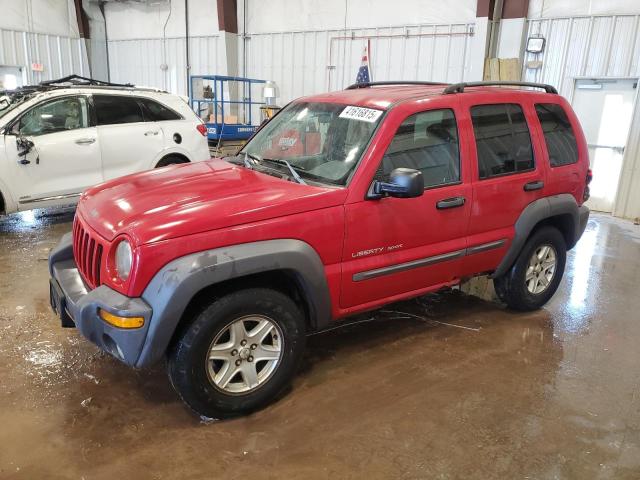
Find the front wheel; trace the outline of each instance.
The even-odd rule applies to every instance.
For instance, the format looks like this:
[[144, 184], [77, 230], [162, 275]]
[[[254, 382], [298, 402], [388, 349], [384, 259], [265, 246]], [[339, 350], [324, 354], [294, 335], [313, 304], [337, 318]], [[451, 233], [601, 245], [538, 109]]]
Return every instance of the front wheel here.
[[200, 415], [213, 418], [226, 418], [254, 411], [270, 403], [291, 381], [303, 353], [305, 340], [305, 325], [301, 311], [290, 298], [279, 292], [269, 289], [255, 288], [232, 293], [214, 301], [199, 312], [185, 330], [169, 352], [168, 373], [172, 384], [184, 402]]
[[564, 273], [566, 258], [566, 243], [560, 231], [552, 227], [542, 227], [533, 233], [526, 243], [514, 264], [503, 276], [494, 279], [494, 285], [498, 297], [512, 309], [522, 311], [529, 311], [538, 309], [548, 302], [557, 289]]

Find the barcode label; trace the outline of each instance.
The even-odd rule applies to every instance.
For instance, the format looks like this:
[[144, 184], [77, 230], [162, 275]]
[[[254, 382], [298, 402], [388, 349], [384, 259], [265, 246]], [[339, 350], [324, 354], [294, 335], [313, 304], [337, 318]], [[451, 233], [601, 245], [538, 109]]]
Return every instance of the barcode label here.
[[363, 121], [367, 122], [372, 123], [376, 122], [383, 112], [379, 110], [371, 109], [362, 107], [352, 106], [347, 106], [341, 113], [339, 116], [340, 118], [344, 118]]

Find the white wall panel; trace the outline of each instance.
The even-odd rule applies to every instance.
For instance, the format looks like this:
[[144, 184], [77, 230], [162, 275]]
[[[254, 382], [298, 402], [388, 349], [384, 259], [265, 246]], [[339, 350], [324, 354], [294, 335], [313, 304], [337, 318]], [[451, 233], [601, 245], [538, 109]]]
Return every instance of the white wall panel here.
[[379, 25], [434, 24], [447, 24], [457, 22], [470, 22], [475, 20], [477, 0], [458, 0], [446, 2], [439, 0], [402, 0], [394, 2], [385, 2], [376, 0], [248, 0], [247, 31], [254, 33], [283, 32], [292, 31], [339, 30], [364, 28]]
[[[186, 64], [185, 37], [163, 39], [158, 38], [122, 40], [108, 40], [111, 81], [159, 88], [183, 95], [188, 95]], [[205, 74], [214, 74], [222, 68], [218, 61], [220, 57], [218, 50], [219, 46], [219, 36], [204, 36], [200, 37], [190, 37], [190, 62], [192, 75]], [[162, 64], [167, 66], [166, 71], [161, 68]]]
[[[546, 45], [543, 53], [537, 54], [525, 53], [524, 80], [549, 83], [557, 87], [564, 96], [570, 97], [573, 90], [573, 78], [583, 76], [610, 77], [634, 77], [640, 75], [638, 60], [640, 56], [640, 16], [634, 15], [570, 17], [529, 20], [528, 35], [542, 35], [546, 40]], [[525, 62], [532, 60], [542, 60], [542, 69], [528, 69]]]
[[[44, 80], [54, 79], [73, 74], [89, 75], [86, 47], [84, 40], [70, 37], [44, 34], [38, 34], [9, 30], [0, 29], [0, 65], [18, 66], [23, 67], [25, 74], [24, 81], [28, 84], [38, 83]], [[32, 72], [31, 63], [42, 63], [44, 68], [43, 72]]]
[[369, 38], [371, 44], [370, 61], [373, 80], [426, 80], [456, 82], [468, 78], [470, 46], [473, 39], [473, 24], [443, 24], [439, 25], [421, 25], [342, 30], [297, 31], [250, 34], [246, 41], [247, 55], [246, 75], [253, 78], [274, 80], [280, 88], [280, 103], [285, 103], [294, 98], [324, 91], [341, 89], [355, 82], [364, 46]]

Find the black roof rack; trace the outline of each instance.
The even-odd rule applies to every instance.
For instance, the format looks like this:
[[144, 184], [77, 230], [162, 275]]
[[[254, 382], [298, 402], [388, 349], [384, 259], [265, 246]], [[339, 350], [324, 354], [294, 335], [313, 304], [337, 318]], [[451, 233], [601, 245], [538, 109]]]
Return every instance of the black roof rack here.
[[421, 81], [380, 81], [376, 82], [369, 82], [352, 84], [345, 89], [350, 90], [354, 89], [365, 88], [375, 86], [381, 86], [404, 85], [417, 85], [432, 86], [436, 86], [449, 85], [445, 82]]
[[135, 86], [132, 84], [122, 84], [93, 79], [74, 74], [62, 78], [40, 82], [39, 86], [63, 86], [60, 84], [71, 84], [74, 86], [94, 86], [117, 87], [131, 88]]
[[445, 88], [443, 92], [445, 94], [463, 93], [466, 87], [494, 86], [518, 86], [544, 89], [546, 93], [557, 94], [556, 88], [550, 85], [546, 84], [528, 82], [506, 81], [483, 81], [481, 82], [465, 82], [452, 84]]

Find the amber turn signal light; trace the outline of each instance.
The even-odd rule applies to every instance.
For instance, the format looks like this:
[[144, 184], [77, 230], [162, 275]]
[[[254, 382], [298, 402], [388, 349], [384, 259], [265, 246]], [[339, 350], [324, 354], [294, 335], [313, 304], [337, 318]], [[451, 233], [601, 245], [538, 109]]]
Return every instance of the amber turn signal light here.
[[112, 314], [102, 309], [99, 309], [99, 315], [102, 320], [111, 325], [119, 328], [128, 329], [141, 328], [144, 324], [144, 317], [123, 317]]

